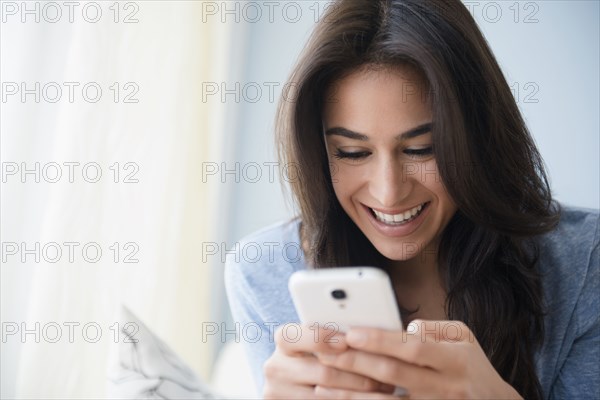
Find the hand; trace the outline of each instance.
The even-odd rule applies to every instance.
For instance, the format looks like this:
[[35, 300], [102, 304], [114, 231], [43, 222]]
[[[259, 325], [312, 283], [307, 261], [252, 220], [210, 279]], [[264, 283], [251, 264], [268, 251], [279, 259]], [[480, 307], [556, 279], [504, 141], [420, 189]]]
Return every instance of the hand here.
[[305, 399], [315, 398], [315, 387], [319, 385], [337, 389], [361, 392], [373, 392], [380, 391], [391, 393], [394, 388], [389, 385], [383, 385], [374, 378], [369, 378], [353, 372], [345, 371], [320, 363], [315, 354], [340, 354], [348, 349], [343, 335], [332, 330], [297, 324], [288, 324], [278, 328], [275, 334], [276, 349], [273, 354], [264, 364], [264, 370], [265, 382], [262, 396], [266, 399], [281, 398], [290, 399], [294, 398]]
[[[408, 331], [393, 331], [370, 328], [356, 328], [349, 331], [345, 339], [349, 349], [341, 353], [319, 354], [319, 360], [325, 365], [359, 375], [370, 377], [407, 390], [410, 399], [464, 399], [468, 398], [485, 399], [522, 399], [515, 389], [505, 382], [492, 366], [473, 334], [465, 324], [459, 321], [434, 321], [414, 320], [409, 326]], [[319, 384], [314, 391], [321, 398], [398, 399], [392, 395], [377, 393], [365, 394], [358, 390], [342, 390]]]

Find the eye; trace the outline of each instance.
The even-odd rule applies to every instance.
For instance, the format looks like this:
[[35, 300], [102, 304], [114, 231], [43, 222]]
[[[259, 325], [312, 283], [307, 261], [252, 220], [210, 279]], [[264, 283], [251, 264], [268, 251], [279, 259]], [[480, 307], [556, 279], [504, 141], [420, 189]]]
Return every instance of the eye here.
[[424, 157], [429, 156], [433, 154], [433, 147], [429, 147], [417, 149], [405, 149], [404, 152], [406, 154], [413, 157]]
[[371, 154], [370, 153], [370, 152], [365, 151], [355, 152], [345, 152], [339, 149], [337, 149], [333, 156], [338, 159], [342, 159], [359, 160], [364, 158]]

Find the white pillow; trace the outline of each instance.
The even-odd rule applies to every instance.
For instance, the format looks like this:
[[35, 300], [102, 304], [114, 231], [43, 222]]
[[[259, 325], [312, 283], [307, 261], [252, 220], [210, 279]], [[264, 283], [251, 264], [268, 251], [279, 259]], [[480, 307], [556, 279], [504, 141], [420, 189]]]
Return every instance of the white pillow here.
[[122, 306], [119, 317], [119, 325], [121, 332], [128, 340], [121, 340], [113, 345], [108, 365], [107, 398], [124, 399], [216, 399], [215, 395], [181, 359], [160, 339], [155, 335], [126, 307]]

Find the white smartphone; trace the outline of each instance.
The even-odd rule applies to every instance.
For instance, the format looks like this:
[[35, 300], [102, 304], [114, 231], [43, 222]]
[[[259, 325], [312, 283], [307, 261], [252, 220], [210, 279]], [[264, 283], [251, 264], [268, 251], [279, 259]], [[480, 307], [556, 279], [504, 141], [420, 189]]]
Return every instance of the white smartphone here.
[[383, 270], [373, 267], [340, 267], [297, 271], [290, 277], [288, 286], [299, 317], [302, 322], [311, 325], [315, 323], [322, 327], [345, 332], [351, 327], [373, 327], [385, 329], [402, 329], [402, 322], [389, 276]]

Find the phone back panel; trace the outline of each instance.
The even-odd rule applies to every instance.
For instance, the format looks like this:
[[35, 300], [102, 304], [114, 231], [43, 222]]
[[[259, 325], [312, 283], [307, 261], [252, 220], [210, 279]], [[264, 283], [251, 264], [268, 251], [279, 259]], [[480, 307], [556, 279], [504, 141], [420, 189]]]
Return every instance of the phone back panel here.
[[[293, 274], [289, 282], [289, 287], [295, 307], [302, 322], [310, 324], [317, 324], [342, 331], [347, 331], [349, 327], [374, 327], [386, 329], [402, 329], [400, 316], [391, 283], [387, 274], [382, 270], [372, 267], [344, 267], [299, 271]], [[340, 291], [344, 291], [344, 298], [336, 298], [332, 295], [335, 290], [340, 297]]]

